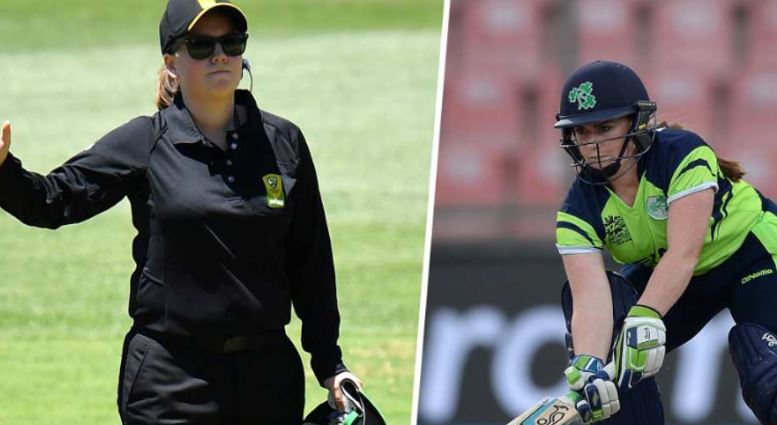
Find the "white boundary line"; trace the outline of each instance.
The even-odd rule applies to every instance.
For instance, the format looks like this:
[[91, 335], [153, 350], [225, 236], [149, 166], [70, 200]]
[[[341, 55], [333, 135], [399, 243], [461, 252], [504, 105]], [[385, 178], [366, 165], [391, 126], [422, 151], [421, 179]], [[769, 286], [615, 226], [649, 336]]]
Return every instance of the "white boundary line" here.
[[434, 210], [439, 146], [440, 141], [443, 92], [445, 77], [445, 71], [450, 9], [450, 0], [444, 0], [437, 82], [436, 103], [435, 124], [432, 149], [428, 197], [427, 216], [425, 237], [424, 258], [419, 307], [419, 315], [417, 335], [414, 378], [413, 401], [411, 417], [411, 425], [417, 424], [423, 349], [427, 294]]

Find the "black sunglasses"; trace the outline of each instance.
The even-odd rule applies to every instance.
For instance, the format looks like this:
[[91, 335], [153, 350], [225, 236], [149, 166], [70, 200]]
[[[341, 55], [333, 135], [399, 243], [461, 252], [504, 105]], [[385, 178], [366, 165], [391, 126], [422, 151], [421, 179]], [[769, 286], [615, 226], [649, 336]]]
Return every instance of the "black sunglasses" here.
[[172, 52], [178, 50], [182, 44], [186, 45], [190, 57], [196, 60], [208, 59], [215, 51], [216, 43], [220, 44], [223, 52], [229, 56], [237, 56], [242, 55], [245, 51], [248, 37], [248, 33], [233, 33], [218, 37], [214, 37], [199, 35], [192, 35], [181, 39], [172, 46]]

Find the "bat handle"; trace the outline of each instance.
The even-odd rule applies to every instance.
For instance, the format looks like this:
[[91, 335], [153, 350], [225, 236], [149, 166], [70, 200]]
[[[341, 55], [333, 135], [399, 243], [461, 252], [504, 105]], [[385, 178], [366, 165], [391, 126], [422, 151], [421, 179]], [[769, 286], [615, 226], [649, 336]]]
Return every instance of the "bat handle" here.
[[576, 391], [571, 391], [564, 396], [571, 401], [571, 403], [574, 407], [578, 401], [582, 399], [582, 395]]
[[614, 380], [616, 377], [616, 367], [614, 362], [610, 362], [602, 369], [608, 376], [610, 380]]

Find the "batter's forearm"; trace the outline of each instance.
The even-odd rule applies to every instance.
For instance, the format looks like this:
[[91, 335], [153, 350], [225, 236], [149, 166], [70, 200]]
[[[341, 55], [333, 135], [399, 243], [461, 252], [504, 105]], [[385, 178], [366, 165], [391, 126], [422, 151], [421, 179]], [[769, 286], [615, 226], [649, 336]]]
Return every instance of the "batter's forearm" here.
[[583, 308], [577, 307], [573, 313], [571, 325], [575, 354], [586, 354], [594, 356], [606, 361], [611, 349], [611, 344], [613, 325], [612, 308], [609, 302], [610, 308], [608, 309], [601, 305], [597, 308]]
[[689, 283], [698, 262], [698, 256], [691, 254], [679, 254], [667, 251], [655, 268], [642, 295], [638, 301], [639, 304], [648, 306], [659, 312], [663, 317], [682, 295]]

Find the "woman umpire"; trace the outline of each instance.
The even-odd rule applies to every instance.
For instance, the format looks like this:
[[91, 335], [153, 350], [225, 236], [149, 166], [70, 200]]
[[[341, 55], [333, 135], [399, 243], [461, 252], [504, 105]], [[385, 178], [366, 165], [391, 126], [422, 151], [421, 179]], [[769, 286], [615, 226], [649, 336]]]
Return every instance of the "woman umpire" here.
[[331, 246], [313, 163], [303, 135], [293, 123], [258, 109], [250, 92], [237, 89], [244, 66], [242, 59], [248, 37], [246, 17], [239, 8], [225, 0], [169, 0], [160, 24], [160, 41], [165, 65], [159, 76], [156, 115], [134, 118], [45, 176], [23, 169], [21, 162], [10, 153], [11, 126], [4, 122], [0, 147], [0, 206], [27, 225], [50, 228], [85, 221], [128, 197], [137, 234], [132, 244], [136, 268], [131, 277], [130, 312], [134, 322], [125, 339], [118, 394], [119, 413], [124, 424], [301, 424], [304, 405], [304, 376], [299, 355], [284, 331], [293, 305], [302, 322], [302, 347], [312, 355], [312, 368], [318, 380], [342, 406], [339, 384], [345, 378], [356, 379], [345, 368], [337, 341], [339, 322]]

